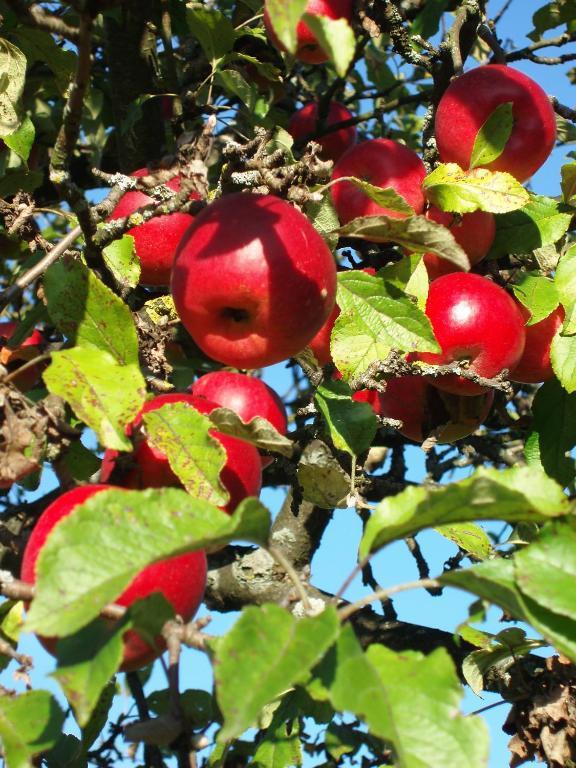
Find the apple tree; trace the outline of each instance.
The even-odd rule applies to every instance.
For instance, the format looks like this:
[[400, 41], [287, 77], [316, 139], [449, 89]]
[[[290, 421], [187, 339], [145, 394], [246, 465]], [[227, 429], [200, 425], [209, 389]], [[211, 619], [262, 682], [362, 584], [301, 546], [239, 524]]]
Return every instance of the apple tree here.
[[[576, 112], [559, 97], [575, 79], [576, 4], [571, 0], [535, 3], [528, 37], [507, 38], [502, 25], [525, 4], [511, 0], [96, 0], [0, 0], [0, 243], [0, 664], [0, 743], [6, 768], [137, 765], [283, 766], [318, 765], [478, 768], [489, 765], [490, 737], [483, 716], [463, 710], [464, 691], [495, 693], [506, 707], [510, 766], [537, 761], [553, 768], [576, 766], [576, 526], [574, 513], [576, 424], [576, 154]], [[340, 545], [355, 566], [332, 560], [333, 593], [316, 581], [315, 564], [341, 514], [351, 523]], [[398, 594], [425, 590], [434, 598], [435, 620], [408, 621]], [[43, 657], [25, 652], [26, 633], [35, 633], [54, 658], [51, 684], [37, 673]], [[564, 159], [553, 190], [544, 195], [533, 178], [561, 149]], [[449, 598], [456, 592], [467, 595], [467, 617], [455, 621]], [[235, 615], [223, 631], [213, 631], [200, 603], [214, 616]], [[212, 669], [211, 683], [197, 679], [198, 658]], [[397, 578], [398, 556], [407, 562], [412, 578]], [[556, 89], [538, 82], [552, 67]]]

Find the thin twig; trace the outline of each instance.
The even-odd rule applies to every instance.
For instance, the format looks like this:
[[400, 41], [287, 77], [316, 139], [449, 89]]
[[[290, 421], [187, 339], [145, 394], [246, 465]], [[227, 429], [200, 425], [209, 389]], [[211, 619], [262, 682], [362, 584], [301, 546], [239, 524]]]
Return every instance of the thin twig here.
[[338, 610], [340, 621], [345, 622], [349, 617], [371, 603], [384, 600], [395, 594], [419, 588], [433, 588], [441, 586], [439, 581], [435, 579], [424, 579], [416, 581], [410, 582], [377, 591], [353, 603]]
[[78, 226], [71, 231], [35, 265], [16, 280], [15, 283], [0, 295], [0, 312], [5, 308], [13, 301], [20, 296], [24, 289], [46, 271], [50, 265], [54, 263], [61, 255], [65, 253], [82, 234], [82, 229]]
[[78, 28], [69, 25], [61, 19], [43, 9], [40, 5], [35, 3], [27, 5], [26, 0], [7, 0], [8, 4], [24, 24], [41, 29], [74, 42], [78, 41], [80, 33]]

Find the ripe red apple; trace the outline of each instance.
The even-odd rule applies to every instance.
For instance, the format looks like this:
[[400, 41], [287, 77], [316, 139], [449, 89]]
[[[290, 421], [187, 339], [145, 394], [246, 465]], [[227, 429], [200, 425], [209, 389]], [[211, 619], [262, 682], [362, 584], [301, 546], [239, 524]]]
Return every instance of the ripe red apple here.
[[[32, 360], [41, 354], [41, 348], [45, 342], [43, 334], [36, 329], [31, 332], [17, 348], [13, 349], [8, 348], [7, 343], [15, 333], [18, 324], [14, 322], [0, 322], [0, 364], [6, 368], [9, 373], [15, 371], [24, 363]], [[42, 371], [42, 365], [35, 365], [14, 379], [15, 384], [24, 392], [32, 388], [38, 380]]]
[[[336, 160], [356, 142], [356, 126], [349, 126], [325, 134], [314, 140], [322, 146], [322, 156], [328, 159]], [[288, 124], [288, 130], [294, 139], [298, 140], [315, 133], [319, 130], [318, 104], [311, 101], [293, 114]], [[342, 104], [338, 102], [331, 102], [325, 121], [325, 128], [350, 119], [355, 116]]]
[[399, 430], [401, 434], [421, 444], [428, 436], [434, 435], [440, 443], [450, 443], [467, 436], [476, 430], [485, 419], [490, 411], [494, 397], [493, 392], [472, 396], [463, 396], [441, 391], [430, 385], [422, 376], [405, 376], [388, 380], [385, 392], [377, 393], [378, 397], [373, 406], [376, 413], [383, 417], [401, 420], [403, 424]]
[[[442, 211], [433, 205], [426, 211], [426, 218], [442, 225], [449, 229], [456, 241], [468, 256], [472, 267], [481, 261], [491, 248], [496, 233], [496, 224], [493, 214], [481, 211], [477, 211], [460, 216]], [[455, 264], [432, 253], [426, 253], [423, 257], [430, 281], [444, 274], [461, 271]]]
[[[525, 343], [524, 319], [515, 301], [499, 286], [480, 275], [456, 272], [441, 277], [431, 283], [425, 310], [442, 351], [441, 353], [417, 353], [414, 357], [428, 363], [441, 365], [456, 361], [469, 361], [469, 369], [482, 377], [493, 378], [504, 369], [512, 370], [521, 358]], [[430, 382], [440, 389], [456, 394], [473, 395], [485, 392], [485, 388], [456, 375], [449, 374], [441, 377], [430, 377]]]
[[[327, 61], [329, 57], [319, 44], [318, 41], [304, 21], [300, 21], [297, 27], [297, 49], [295, 55], [300, 61], [311, 64], [319, 64]], [[353, 13], [354, 0], [308, 0], [305, 12], [314, 16], [322, 16], [333, 20], [341, 18], [351, 21]], [[271, 43], [280, 50], [285, 51], [285, 48], [278, 38], [272, 27], [265, 0], [264, 5], [264, 23], [268, 37]]]
[[[518, 363], [511, 372], [510, 377], [512, 381], [524, 383], [538, 383], [546, 381], [554, 376], [550, 358], [550, 350], [552, 342], [556, 334], [562, 326], [565, 316], [565, 312], [563, 306], [558, 306], [552, 313], [539, 322], [525, 327], [526, 341], [524, 351]], [[530, 317], [530, 311], [520, 304], [519, 308], [526, 322]]]
[[[267, 420], [280, 434], [285, 435], [287, 431], [287, 417], [286, 410], [282, 401], [275, 391], [259, 378], [227, 371], [215, 371], [202, 376], [189, 388], [194, 396], [206, 399], [233, 411], [246, 423], [258, 416]], [[267, 466], [274, 460], [268, 456], [261, 456], [262, 468]]]
[[468, 170], [475, 140], [481, 127], [499, 105], [511, 102], [514, 122], [511, 134], [501, 155], [484, 166], [490, 170], [508, 172], [521, 182], [528, 179], [543, 165], [553, 149], [556, 137], [556, 123], [554, 111], [546, 94], [540, 86], [525, 74], [509, 66], [498, 64], [489, 64], [469, 71], [452, 81], [439, 102], [435, 120], [435, 131], [438, 149], [442, 162], [453, 162]]
[[[391, 187], [411, 205], [417, 214], [423, 213], [425, 202], [422, 185], [426, 172], [423, 162], [416, 153], [404, 145], [390, 139], [372, 139], [355, 145], [345, 152], [335, 165], [332, 176], [333, 180], [343, 177], [353, 176], [381, 188]], [[396, 218], [405, 218], [406, 214], [388, 209], [377, 204], [356, 186], [349, 182], [341, 182], [331, 187], [332, 198], [341, 223], [344, 224], [358, 217], [365, 216], [385, 215]]]
[[[160, 591], [186, 623], [193, 618], [203, 598], [206, 582], [207, 566], [205, 552], [195, 551], [163, 560], [148, 566], [137, 575], [123, 593], [114, 601], [118, 604], [127, 607], [137, 600]], [[52, 529], [79, 505], [98, 492], [114, 487], [107, 485], [86, 485], [69, 490], [47, 507], [38, 520], [27, 543], [22, 562], [21, 580], [34, 585], [36, 578], [36, 561]], [[161, 637], [157, 638], [158, 648], [153, 648], [131, 629], [124, 634], [124, 652], [121, 671], [132, 671], [148, 664], [159, 656], [165, 645]], [[49, 652], [55, 653], [57, 638], [39, 638]]]
[[[318, 363], [322, 367], [332, 362], [330, 346], [331, 334], [336, 320], [340, 313], [340, 308], [335, 304], [333, 309], [327, 320], [307, 346], [312, 352]], [[370, 266], [361, 270], [373, 276], [376, 274], [376, 270]]]
[[224, 364], [239, 368], [258, 368], [282, 361], [302, 350], [323, 324], [333, 308], [336, 288], [336, 270], [334, 258], [324, 241], [305, 216], [286, 202], [274, 196], [237, 193], [217, 199], [199, 214], [183, 239], [177, 251], [172, 274], [172, 292], [176, 308], [184, 326], [204, 353]]
[[[186, 393], [171, 393], [157, 396], [145, 404], [129, 429], [134, 439], [135, 447], [133, 457], [134, 466], [123, 475], [120, 482], [123, 487], [138, 488], [181, 486], [180, 481], [170, 467], [168, 459], [164, 453], [149, 443], [143, 431], [143, 414], [156, 410], [169, 403], [187, 403], [201, 413], [208, 415], [218, 404], [201, 397]], [[226, 463], [221, 472], [221, 481], [231, 497], [223, 509], [230, 515], [241, 501], [248, 496], [258, 496], [261, 489], [261, 465], [260, 456], [256, 448], [249, 443], [211, 429], [210, 434], [219, 441], [226, 451]], [[104, 454], [101, 471], [101, 482], [107, 482], [114, 471], [119, 452], [108, 449]]]
[[[135, 253], [141, 264], [140, 283], [155, 286], [164, 286], [169, 284], [172, 265], [176, 249], [183, 235], [195, 218], [187, 213], [175, 212], [168, 215], [157, 216], [126, 231], [134, 238]], [[109, 220], [112, 220], [129, 216], [141, 207], [154, 202], [154, 198], [138, 190], [130, 190], [124, 194], [114, 209]], [[175, 176], [164, 185], [176, 192], [180, 191], [181, 181], [180, 176]], [[142, 177], [151, 173], [146, 167], [130, 174], [135, 177]], [[196, 192], [192, 192], [189, 199], [200, 199]]]

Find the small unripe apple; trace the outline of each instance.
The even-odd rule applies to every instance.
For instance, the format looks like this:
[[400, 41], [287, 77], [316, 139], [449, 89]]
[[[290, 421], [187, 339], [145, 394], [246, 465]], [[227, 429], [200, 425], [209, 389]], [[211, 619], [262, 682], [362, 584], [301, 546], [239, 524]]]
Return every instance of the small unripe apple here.
[[[280, 434], [285, 435], [287, 431], [287, 419], [286, 410], [282, 401], [275, 391], [259, 378], [243, 374], [226, 371], [214, 371], [201, 376], [189, 389], [195, 397], [204, 398], [220, 406], [232, 410], [246, 423], [258, 416], [267, 420]], [[262, 466], [267, 466], [272, 462], [272, 458], [267, 456], [261, 456]]]
[[[539, 383], [551, 379], [554, 375], [550, 358], [550, 350], [553, 339], [562, 326], [565, 318], [565, 309], [559, 305], [552, 313], [539, 322], [525, 327], [526, 341], [524, 351], [519, 361], [510, 374], [510, 379], [515, 382], [526, 383]], [[530, 317], [530, 311], [523, 306], [519, 304], [519, 308], [526, 322]]]
[[[477, 211], [459, 216], [455, 214], [444, 212], [434, 206], [430, 206], [426, 213], [426, 218], [444, 226], [452, 233], [456, 241], [468, 256], [471, 267], [479, 263], [487, 254], [493, 243], [496, 231], [496, 224], [493, 214], [482, 211]], [[430, 281], [440, 276], [461, 270], [455, 264], [432, 253], [424, 253], [424, 261]]]
[[285, 201], [270, 195], [263, 196], [247, 193], [225, 195], [211, 204], [198, 215], [179, 246], [174, 263], [171, 284], [175, 306], [184, 326], [203, 352], [215, 360], [236, 368], [258, 368], [282, 361], [300, 352], [325, 322], [334, 305], [336, 286], [336, 263], [326, 243], [305, 216]]
[[[404, 145], [393, 140], [380, 138], [361, 142], [345, 152], [335, 165], [332, 176], [332, 180], [351, 176], [367, 182], [374, 186], [384, 188], [392, 187], [418, 214], [423, 213], [425, 202], [422, 185], [426, 172], [423, 162], [416, 153]], [[332, 198], [341, 223], [345, 224], [358, 217], [384, 215], [396, 218], [405, 218], [407, 214], [385, 208], [369, 198], [363, 191], [350, 182], [344, 181], [331, 186]]]
[[[114, 602], [126, 608], [137, 600], [158, 592], [162, 593], [177, 613], [187, 622], [193, 618], [203, 598], [206, 583], [207, 565], [205, 553], [201, 551], [193, 551], [151, 564], [141, 571]], [[38, 520], [27, 543], [22, 562], [21, 579], [31, 585], [36, 582], [36, 561], [54, 527], [78, 506], [97, 493], [114, 487], [102, 484], [77, 487], [65, 493], [48, 506]], [[156, 638], [157, 647], [153, 648], [134, 631], [129, 629], [124, 635], [124, 653], [120, 671], [132, 671], [148, 664], [160, 655], [166, 645], [161, 637]], [[49, 652], [54, 653], [56, 649], [57, 639], [40, 637], [41, 642]]]
[[[299, 21], [296, 31], [297, 37], [297, 46], [295, 57], [304, 63], [315, 64], [326, 62], [329, 58], [310, 29], [304, 21]], [[304, 11], [312, 16], [322, 16], [333, 20], [341, 18], [351, 21], [353, 13], [354, 0], [309, 0]], [[285, 51], [285, 48], [278, 38], [272, 27], [265, 0], [264, 5], [264, 23], [268, 37], [271, 43], [280, 50]]]
[[421, 376], [405, 376], [387, 380], [386, 390], [378, 395], [373, 407], [378, 415], [402, 421], [403, 425], [399, 430], [402, 435], [420, 444], [428, 437], [432, 435], [441, 443], [450, 443], [469, 435], [477, 429], [487, 416], [491, 408], [494, 397], [493, 392], [472, 396], [461, 396], [438, 390]]
[[[480, 275], [456, 272], [441, 277], [431, 282], [425, 310], [442, 351], [441, 353], [417, 353], [414, 357], [430, 364], [442, 365], [457, 361], [467, 364], [469, 370], [485, 378], [493, 378], [505, 369], [512, 370], [521, 358], [525, 343], [524, 319], [515, 301], [499, 286]], [[486, 388], [454, 374], [428, 378], [434, 386], [454, 394], [473, 395], [485, 392]]]
[[[16, 349], [10, 349], [7, 344], [16, 331], [18, 324], [10, 321], [0, 323], [0, 364], [6, 368], [9, 374], [16, 371], [21, 365], [32, 360], [41, 354], [41, 349], [45, 342], [43, 334], [35, 328]], [[19, 389], [24, 392], [32, 388], [38, 380], [41, 374], [43, 366], [39, 364], [29, 368], [20, 375], [14, 378], [14, 382]]]
[[[135, 252], [141, 266], [140, 282], [145, 285], [164, 286], [169, 284], [172, 265], [177, 247], [182, 237], [194, 219], [191, 214], [179, 212], [175, 212], [168, 215], [157, 216], [128, 230], [127, 234], [134, 238]], [[140, 208], [154, 202], [154, 198], [138, 190], [129, 190], [122, 197], [114, 209], [109, 220], [119, 219], [130, 215]], [[166, 182], [165, 186], [176, 192], [180, 191], [181, 180], [178, 175]], [[130, 174], [135, 177], [143, 177], [151, 173], [146, 167]], [[199, 199], [198, 193], [190, 193], [190, 199]]]
[[[354, 125], [329, 132], [314, 139], [321, 147], [321, 155], [327, 159], [336, 160], [348, 149], [356, 143], [356, 129]], [[288, 124], [288, 131], [295, 140], [299, 140], [318, 131], [320, 127], [319, 118], [319, 107], [317, 102], [310, 102], [293, 114]], [[352, 113], [342, 104], [338, 102], [331, 102], [324, 124], [326, 128], [354, 117]]]
[[[171, 469], [166, 454], [149, 442], [144, 431], [143, 415], [170, 403], [186, 403], [201, 413], [207, 414], [217, 407], [216, 403], [189, 393], [170, 393], [158, 396], [146, 403], [134, 421], [129, 430], [134, 440], [133, 466], [119, 478], [114, 480], [126, 488], [150, 488], [170, 486], [180, 486], [181, 482]], [[230, 515], [241, 501], [248, 496], [258, 496], [261, 489], [261, 474], [262, 468], [259, 453], [254, 446], [242, 440], [211, 429], [208, 433], [220, 442], [226, 453], [226, 462], [219, 478], [231, 497], [222, 509]], [[104, 454], [100, 476], [102, 481], [106, 482], [111, 479], [119, 453], [113, 450], [107, 449]]]
[[490, 170], [508, 172], [521, 182], [529, 178], [544, 164], [553, 149], [556, 137], [556, 119], [551, 103], [543, 89], [533, 80], [521, 72], [509, 66], [498, 64], [488, 64], [469, 71], [452, 81], [439, 102], [435, 120], [435, 132], [438, 149], [442, 162], [454, 162], [464, 169], [469, 169], [473, 147], [481, 127], [499, 105], [512, 102], [513, 128], [502, 153], [494, 160], [483, 165]]

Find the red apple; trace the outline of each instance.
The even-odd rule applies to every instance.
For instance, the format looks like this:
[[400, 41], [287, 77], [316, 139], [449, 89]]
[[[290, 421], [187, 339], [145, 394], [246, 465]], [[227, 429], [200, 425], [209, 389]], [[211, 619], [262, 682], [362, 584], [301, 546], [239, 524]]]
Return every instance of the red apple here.
[[508, 172], [521, 182], [528, 179], [543, 165], [553, 149], [556, 137], [556, 123], [554, 111], [546, 94], [538, 84], [523, 73], [508, 66], [499, 64], [489, 64], [469, 71], [452, 81], [439, 102], [435, 120], [435, 131], [438, 149], [442, 162], [453, 162], [465, 169], [469, 169], [471, 156], [478, 131], [500, 104], [511, 103], [514, 123], [511, 134], [501, 155], [484, 166], [490, 170]]
[[239, 368], [258, 368], [282, 361], [302, 350], [323, 324], [333, 308], [336, 288], [336, 270], [334, 258], [324, 241], [305, 216], [283, 200], [270, 195], [263, 196], [238, 192], [216, 200], [198, 215], [178, 248], [172, 273], [172, 292], [176, 308], [184, 326], [205, 354], [227, 365]]
[[[565, 313], [563, 306], [558, 306], [552, 313], [539, 322], [525, 327], [526, 342], [523, 354], [518, 363], [511, 372], [510, 377], [512, 381], [524, 383], [538, 383], [546, 381], [554, 376], [550, 358], [550, 350], [553, 339], [564, 323]], [[521, 313], [526, 321], [530, 318], [530, 312], [523, 305], [518, 304]]]
[[430, 385], [422, 376], [406, 376], [391, 379], [387, 381], [385, 393], [378, 393], [378, 400], [374, 402], [374, 409], [378, 415], [403, 421], [403, 425], [399, 430], [401, 434], [421, 444], [429, 435], [434, 435], [440, 443], [450, 443], [467, 436], [476, 430], [488, 415], [494, 399], [493, 392], [472, 396], [463, 396], [443, 392]]
[[[18, 325], [18, 322], [0, 322], [0, 364], [6, 368], [9, 373], [16, 371], [23, 363], [28, 362], [39, 356], [45, 341], [43, 334], [35, 328], [16, 349], [11, 349], [6, 345], [14, 334]], [[20, 390], [27, 391], [35, 385], [42, 373], [42, 365], [34, 365], [13, 380]]]
[[[442, 225], [449, 229], [456, 241], [468, 256], [472, 267], [481, 261], [491, 248], [496, 233], [496, 224], [493, 214], [481, 211], [477, 211], [459, 216], [455, 214], [444, 212], [432, 205], [426, 213], [426, 218]], [[425, 253], [424, 260], [430, 281], [442, 275], [457, 271], [461, 271], [455, 264], [432, 253]]]
[[[163, 560], [148, 566], [137, 575], [115, 602], [120, 605], [128, 607], [137, 600], [160, 591], [186, 623], [193, 618], [203, 598], [206, 583], [207, 565], [204, 551], [194, 551]], [[69, 490], [47, 507], [38, 520], [27, 543], [22, 562], [21, 579], [30, 584], [35, 584], [37, 558], [53, 528], [79, 505], [98, 492], [114, 487], [107, 485], [86, 485]], [[148, 664], [159, 656], [165, 645], [161, 637], [157, 638], [158, 648], [153, 648], [131, 629], [124, 634], [124, 652], [121, 671], [132, 671]], [[54, 654], [57, 642], [57, 638], [40, 638], [47, 650]]]
[[[323, 158], [336, 160], [356, 142], [356, 126], [349, 126], [325, 134], [313, 140], [321, 145]], [[314, 135], [320, 128], [318, 113], [318, 103], [310, 102], [294, 113], [290, 119], [288, 126], [288, 131], [296, 141], [310, 135]], [[326, 128], [354, 117], [352, 113], [342, 104], [338, 102], [331, 102], [324, 124]]]
[[[335, 304], [333, 309], [327, 320], [307, 346], [312, 352], [318, 363], [322, 367], [332, 362], [330, 346], [331, 334], [336, 320], [340, 313], [340, 308]], [[376, 274], [376, 270], [370, 266], [361, 270], [373, 276]]]
[[[389, 139], [372, 139], [353, 146], [338, 160], [333, 170], [332, 179], [352, 176], [378, 187], [385, 188], [391, 187], [411, 205], [417, 214], [423, 213], [425, 202], [422, 186], [426, 171], [423, 163], [416, 153], [404, 145]], [[341, 182], [331, 187], [332, 198], [341, 223], [344, 224], [358, 217], [367, 216], [385, 215], [396, 218], [405, 218], [406, 214], [388, 209], [377, 204], [356, 186], [350, 182]]]
[[[246, 423], [257, 416], [264, 418], [281, 434], [285, 435], [287, 431], [287, 419], [286, 410], [282, 401], [275, 391], [260, 379], [242, 374], [226, 371], [214, 371], [201, 377], [189, 388], [193, 395], [210, 401], [233, 411]], [[261, 456], [262, 466], [267, 466], [272, 462], [272, 458], [267, 456]]]
[[[456, 272], [441, 277], [431, 283], [425, 310], [442, 351], [441, 353], [416, 353], [415, 358], [431, 364], [446, 364], [456, 361], [468, 361], [470, 370], [483, 377], [492, 378], [505, 369], [512, 370], [521, 358], [525, 343], [524, 319], [515, 301], [499, 286], [480, 275]], [[449, 374], [441, 377], [430, 377], [430, 382], [440, 389], [456, 394], [473, 395], [487, 391], [483, 387], [456, 375]]]
[[[319, 64], [327, 61], [329, 57], [321, 47], [318, 41], [304, 21], [299, 21], [297, 28], [297, 49], [295, 55], [300, 61], [311, 64]], [[308, 0], [305, 12], [314, 16], [322, 16], [333, 20], [341, 18], [351, 21], [353, 13], [354, 0]], [[272, 27], [267, 7], [267, 0], [264, 1], [264, 23], [268, 37], [271, 43], [280, 50], [285, 51], [285, 48], [278, 38]]]
[[[182, 237], [195, 218], [187, 213], [175, 212], [168, 215], [157, 216], [126, 231], [134, 238], [135, 253], [141, 264], [140, 283], [155, 286], [164, 286], [169, 284], [172, 265], [176, 249]], [[154, 198], [138, 190], [130, 190], [124, 194], [114, 209], [109, 220], [112, 220], [129, 216], [140, 208], [154, 202]], [[181, 181], [180, 176], [175, 176], [164, 185], [176, 192], [180, 191]], [[151, 173], [146, 167], [130, 174], [135, 177], [142, 177]], [[189, 199], [200, 199], [196, 192], [192, 192]]]
[[[158, 396], [146, 403], [130, 428], [135, 446], [133, 457], [134, 467], [128, 470], [121, 479], [122, 486], [129, 488], [142, 488], [172, 486], [180, 486], [180, 481], [170, 467], [168, 459], [164, 453], [149, 443], [143, 431], [142, 420], [143, 414], [156, 410], [166, 404], [181, 402], [186, 403], [201, 413], [208, 415], [218, 404], [201, 397], [186, 393], [171, 393]], [[226, 451], [226, 463], [221, 472], [221, 481], [231, 498], [223, 508], [230, 515], [243, 498], [249, 496], [258, 496], [261, 489], [261, 465], [260, 456], [256, 448], [249, 443], [211, 429], [210, 434], [219, 441]], [[108, 449], [104, 454], [101, 471], [101, 481], [108, 482], [115, 468], [118, 452]]]

